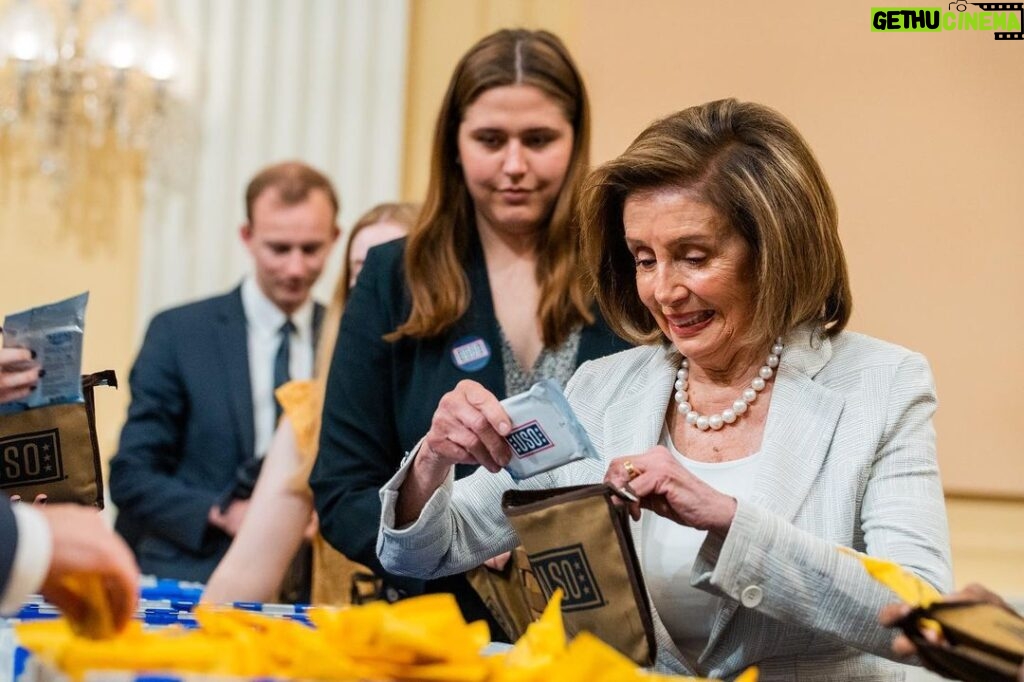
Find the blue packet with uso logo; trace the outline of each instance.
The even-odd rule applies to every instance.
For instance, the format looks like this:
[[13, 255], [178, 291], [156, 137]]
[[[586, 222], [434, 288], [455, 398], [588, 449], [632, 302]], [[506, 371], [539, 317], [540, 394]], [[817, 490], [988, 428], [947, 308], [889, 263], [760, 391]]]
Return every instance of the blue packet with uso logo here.
[[22, 400], [0, 405], [0, 414], [7, 414], [50, 405], [84, 402], [81, 374], [85, 313], [88, 296], [88, 292], [67, 299], [8, 315], [3, 322], [3, 347], [27, 348], [35, 353], [35, 361], [46, 370], [34, 390]]
[[506, 439], [513, 451], [513, 456], [505, 468], [514, 479], [519, 481], [581, 459], [599, 458], [586, 432], [576, 417], [557, 382], [547, 379], [535, 384], [527, 391], [505, 399], [501, 403], [513, 423], [512, 429]]

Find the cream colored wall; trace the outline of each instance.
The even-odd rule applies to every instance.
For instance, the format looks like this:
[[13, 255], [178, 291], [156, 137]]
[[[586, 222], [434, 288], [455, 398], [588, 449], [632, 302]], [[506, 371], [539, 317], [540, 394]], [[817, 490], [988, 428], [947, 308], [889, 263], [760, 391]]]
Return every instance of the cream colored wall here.
[[595, 164], [614, 156], [651, 120], [689, 105], [728, 95], [770, 104], [790, 116], [816, 151], [836, 194], [856, 305], [851, 327], [923, 352], [933, 364], [941, 405], [936, 421], [944, 482], [949, 491], [1024, 497], [1024, 422], [1017, 383], [1024, 374], [1024, 322], [1013, 301], [1024, 286], [1024, 242], [1017, 205], [1024, 153], [1024, 91], [1019, 87], [1024, 46], [1014, 41], [996, 42], [990, 32], [871, 33], [869, 1], [706, 2], [589, 0], [555, 3], [415, 0], [413, 7], [405, 198], [418, 199], [425, 185], [430, 131], [452, 65], [472, 42], [496, 27], [515, 24], [548, 28], [563, 35], [580, 63], [591, 94], [595, 120], [593, 154]]
[[1018, 604], [1024, 604], [1024, 576], [1020, 570], [1024, 563], [1024, 504], [1020, 501], [975, 499], [953, 497], [946, 500], [954, 562], [954, 575], [957, 586], [972, 582], [979, 582], [1013, 600]]
[[101, 153], [95, 158], [92, 175], [63, 195], [47, 178], [23, 171], [30, 162], [24, 146], [9, 139], [0, 139], [0, 316], [87, 291], [91, 293], [86, 315], [83, 372], [114, 369], [123, 386], [118, 390], [100, 388], [95, 391], [98, 439], [103, 458], [112, 456], [128, 402], [127, 373], [135, 352], [135, 319], [141, 196], [135, 179], [141, 171], [141, 160], [133, 154]]

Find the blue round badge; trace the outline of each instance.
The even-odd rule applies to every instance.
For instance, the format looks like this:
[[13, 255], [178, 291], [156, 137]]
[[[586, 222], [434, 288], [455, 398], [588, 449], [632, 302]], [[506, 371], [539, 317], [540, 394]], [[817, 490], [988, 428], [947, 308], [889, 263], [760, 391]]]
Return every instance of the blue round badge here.
[[481, 336], [466, 336], [455, 341], [451, 350], [451, 358], [456, 367], [467, 372], [474, 372], [483, 368], [488, 364], [491, 357], [491, 348]]

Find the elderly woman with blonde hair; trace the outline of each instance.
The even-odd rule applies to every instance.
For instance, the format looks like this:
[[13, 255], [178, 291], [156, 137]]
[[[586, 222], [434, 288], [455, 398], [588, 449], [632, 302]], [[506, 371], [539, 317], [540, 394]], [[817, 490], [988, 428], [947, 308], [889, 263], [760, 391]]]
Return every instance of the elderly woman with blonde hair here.
[[[472, 382], [463, 382], [442, 399], [419, 447], [382, 491], [383, 515], [378, 549], [383, 566], [395, 573], [430, 577], [459, 572], [517, 544], [517, 536], [501, 512], [500, 495], [509, 488], [538, 489], [604, 481], [633, 490], [633, 535], [653, 609], [660, 669], [727, 678], [757, 664], [763, 680], [902, 680], [904, 671], [890, 661], [892, 633], [875, 620], [891, 596], [842, 547], [896, 561], [942, 591], [951, 585], [950, 548], [932, 424], [936, 401], [929, 365], [920, 354], [846, 329], [852, 300], [832, 195], [813, 153], [790, 122], [764, 105], [724, 100], [687, 108], [649, 126], [622, 155], [591, 174], [583, 197], [583, 258], [598, 280], [597, 299], [611, 327], [640, 347], [582, 365], [568, 385], [567, 397], [602, 459], [580, 461], [517, 484], [502, 468], [512, 455], [504, 438], [511, 423], [499, 402]], [[453, 482], [452, 469], [467, 462], [483, 465], [472, 477]]]

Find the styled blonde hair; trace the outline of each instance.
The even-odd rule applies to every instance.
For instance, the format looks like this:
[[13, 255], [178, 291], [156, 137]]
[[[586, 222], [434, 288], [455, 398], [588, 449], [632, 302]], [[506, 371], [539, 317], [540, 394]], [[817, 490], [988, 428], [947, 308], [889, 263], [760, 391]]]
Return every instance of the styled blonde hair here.
[[637, 344], [665, 341], [657, 322], [637, 295], [635, 262], [625, 243], [623, 219], [624, 201], [637, 192], [667, 188], [686, 189], [714, 208], [745, 240], [752, 254], [756, 298], [747, 343], [768, 346], [775, 337], [809, 321], [820, 325], [828, 335], [839, 334], [850, 318], [852, 302], [846, 263], [838, 232], [838, 216], [832, 193], [821, 169], [805, 140], [785, 117], [765, 105], [726, 99], [691, 107], [655, 122], [640, 134], [621, 156], [599, 167], [588, 179], [581, 210], [583, 256], [592, 275], [599, 278], [597, 300], [608, 324], [619, 335]]

